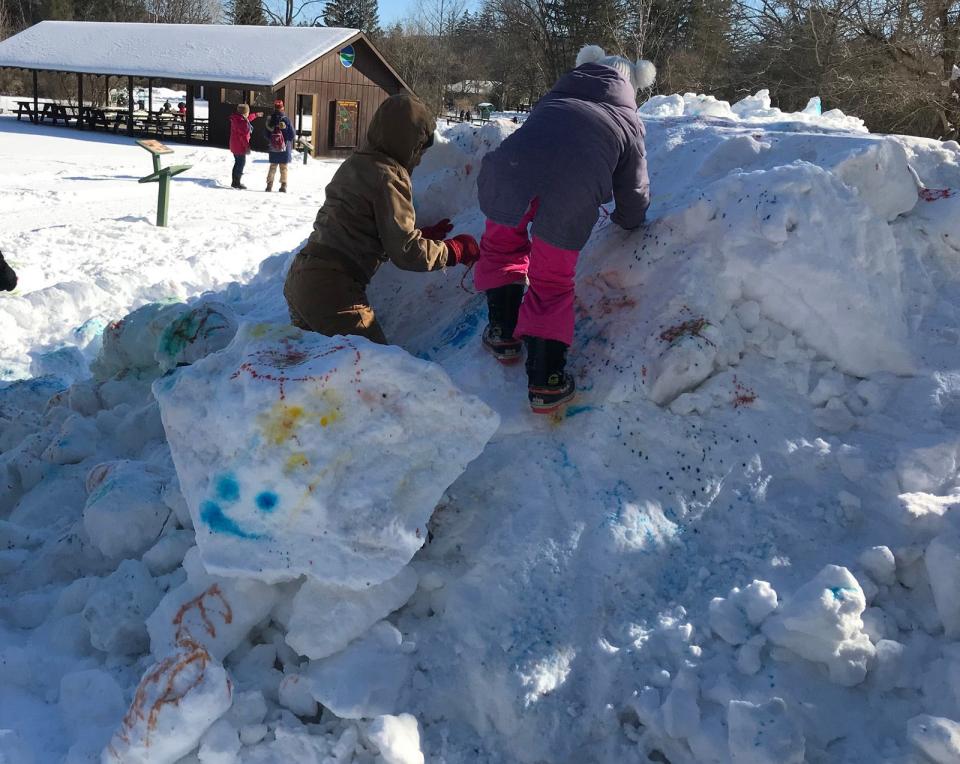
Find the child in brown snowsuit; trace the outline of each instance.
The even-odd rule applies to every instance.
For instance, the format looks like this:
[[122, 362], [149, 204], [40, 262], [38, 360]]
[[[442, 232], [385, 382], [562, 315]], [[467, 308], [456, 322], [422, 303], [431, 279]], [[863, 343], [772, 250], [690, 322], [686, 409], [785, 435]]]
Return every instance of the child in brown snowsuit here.
[[413, 96], [402, 94], [389, 97], [375, 113], [368, 131], [366, 145], [343, 163], [326, 189], [326, 199], [318, 213], [310, 239], [296, 257], [285, 281], [284, 291], [293, 325], [328, 335], [342, 334], [359, 335], [384, 345], [387, 341], [366, 296], [366, 288], [380, 265], [388, 260], [406, 271], [430, 271], [462, 263], [469, 266], [480, 255], [477, 243], [469, 234], [442, 240], [453, 229], [448, 220], [417, 230], [410, 175], [433, 140], [435, 122], [425, 106]]

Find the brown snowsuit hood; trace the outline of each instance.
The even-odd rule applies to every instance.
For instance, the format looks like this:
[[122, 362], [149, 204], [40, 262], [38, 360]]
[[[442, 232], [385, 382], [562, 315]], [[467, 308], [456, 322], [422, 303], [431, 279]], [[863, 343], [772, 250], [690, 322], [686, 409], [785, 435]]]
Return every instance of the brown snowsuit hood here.
[[325, 202], [318, 212], [310, 238], [291, 266], [284, 289], [291, 310], [302, 316], [316, 316], [309, 324], [326, 325], [325, 316], [334, 316], [358, 304], [358, 299], [380, 265], [388, 260], [406, 271], [428, 271], [442, 268], [447, 264], [448, 250], [444, 243], [423, 238], [417, 227], [410, 174], [432, 142], [435, 122], [422, 102], [411, 96], [400, 93], [385, 100], [373, 116], [364, 146], [342, 164], [327, 187]]
[[367, 140], [363, 151], [381, 153], [397, 161], [410, 173], [418, 165], [424, 151], [431, 145], [437, 124], [425, 105], [417, 98], [404, 94], [397, 94], [385, 100], [374, 115], [367, 133]]

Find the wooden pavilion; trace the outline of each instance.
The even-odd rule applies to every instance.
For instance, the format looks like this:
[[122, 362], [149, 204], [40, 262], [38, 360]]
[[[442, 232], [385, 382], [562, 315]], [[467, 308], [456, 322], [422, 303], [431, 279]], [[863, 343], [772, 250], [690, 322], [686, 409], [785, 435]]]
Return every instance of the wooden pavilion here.
[[[283, 99], [296, 128], [299, 144], [308, 148], [314, 156], [339, 156], [350, 152], [361, 143], [375, 109], [391, 94], [411, 91], [362, 32], [352, 29], [320, 27], [287, 27], [43, 21], [0, 43], [0, 68], [26, 70], [32, 74], [33, 96], [19, 102], [18, 118], [26, 117], [37, 124], [71, 125], [78, 129], [122, 129], [131, 135], [153, 135], [226, 147], [229, 142], [229, 117], [239, 103], [249, 103], [252, 111], [270, 112], [275, 98]], [[183, 115], [154, 111], [153, 88], [172, 84], [186, 91], [186, 109]], [[40, 73], [76, 76], [75, 97], [41, 100]], [[99, 103], [99, 95], [111, 93], [111, 82], [127, 86], [124, 107], [112, 109]], [[268, 139], [260, 121], [254, 123], [253, 148], [265, 151]], [[138, 100], [134, 92], [145, 87], [148, 97]], [[198, 101], [206, 104], [206, 116], [198, 112]]]

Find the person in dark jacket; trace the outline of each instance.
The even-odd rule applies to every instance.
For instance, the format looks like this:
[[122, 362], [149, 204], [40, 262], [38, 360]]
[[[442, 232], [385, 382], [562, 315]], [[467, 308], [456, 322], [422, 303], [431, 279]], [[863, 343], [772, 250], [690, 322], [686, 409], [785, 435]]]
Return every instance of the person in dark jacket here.
[[266, 191], [271, 193], [278, 166], [280, 177], [280, 192], [287, 192], [288, 172], [288, 166], [291, 161], [295, 134], [292, 122], [284, 112], [284, 102], [278, 98], [274, 103], [274, 110], [267, 121], [267, 136], [269, 143], [269, 160], [270, 164], [267, 176]]
[[547, 413], [574, 398], [575, 382], [565, 371], [567, 349], [572, 343], [574, 327], [574, 275], [577, 258], [597, 222], [599, 207], [613, 197], [617, 206], [610, 219], [627, 230], [643, 224], [650, 199], [642, 123], [637, 114], [636, 91], [652, 86], [656, 73], [652, 63], [609, 56], [598, 46], [585, 46], [578, 55], [575, 69], [562, 77], [537, 104], [524, 124], [495, 150], [485, 156], [478, 178], [479, 203], [487, 221], [475, 274], [476, 288], [486, 292], [489, 320], [481, 341], [500, 362], [518, 361], [526, 344], [529, 401], [535, 413]]
[[327, 335], [359, 335], [381, 344], [388, 343], [366, 296], [366, 289], [380, 265], [388, 261], [407, 271], [432, 271], [459, 264], [471, 265], [480, 253], [476, 240], [465, 234], [447, 238], [453, 227], [448, 219], [420, 229], [416, 227], [411, 173], [433, 141], [436, 124], [425, 105], [412, 95], [398, 94], [386, 99], [375, 112], [368, 129], [366, 143], [340, 166], [329, 185], [308, 241], [294, 259], [283, 287], [293, 325]]
[[251, 114], [249, 104], [242, 103], [237, 106], [237, 111], [230, 116], [230, 135], [229, 148], [234, 157], [234, 165], [232, 175], [232, 188], [244, 190], [247, 188], [241, 182], [247, 156], [250, 152], [250, 138], [253, 129], [251, 123], [255, 119], [264, 115], [260, 112]]
[[18, 281], [17, 276], [13, 269], [7, 264], [3, 256], [2, 252], [0, 252], [0, 291], [13, 291], [16, 287]]

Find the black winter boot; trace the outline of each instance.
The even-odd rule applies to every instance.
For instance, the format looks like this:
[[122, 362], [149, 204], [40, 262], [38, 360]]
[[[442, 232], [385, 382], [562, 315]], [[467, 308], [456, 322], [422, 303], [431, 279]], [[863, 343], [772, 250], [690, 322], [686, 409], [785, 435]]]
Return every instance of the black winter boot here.
[[534, 413], [543, 414], [551, 413], [559, 407], [573, 399], [575, 392], [575, 383], [573, 377], [565, 372], [567, 347], [563, 342], [534, 337], [524, 337], [527, 351], [526, 368], [528, 376], [528, 395], [531, 408]]
[[488, 310], [488, 323], [482, 335], [482, 343], [500, 363], [509, 364], [518, 361], [521, 356], [522, 342], [513, 337], [524, 292], [524, 284], [514, 283], [486, 291]]

